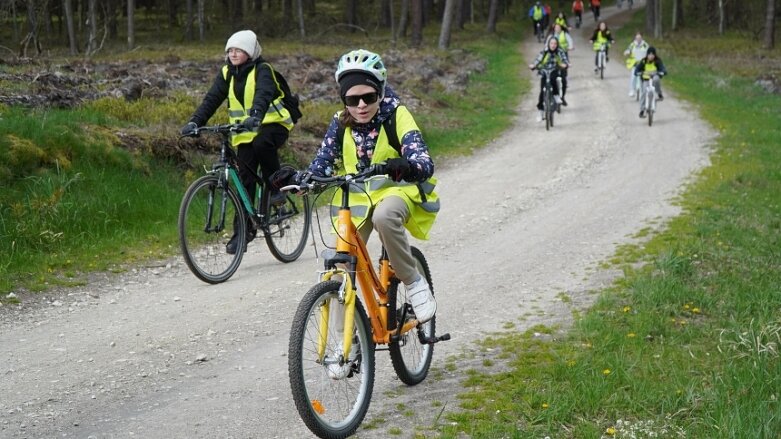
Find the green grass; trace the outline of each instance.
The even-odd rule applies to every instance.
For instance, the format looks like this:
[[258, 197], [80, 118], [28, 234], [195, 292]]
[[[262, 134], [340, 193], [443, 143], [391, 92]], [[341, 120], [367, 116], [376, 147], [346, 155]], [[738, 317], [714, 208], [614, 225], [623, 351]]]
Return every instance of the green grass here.
[[[165, 147], [176, 153], [177, 129], [199, 103], [199, 98], [180, 93], [167, 98], [143, 98], [132, 102], [116, 99], [99, 99], [72, 110], [29, 110], [0, 106], [0, 182], [5, 190], [0, 194], [0, 294], [21, 289], [40, 291], [55, 285], [83, 285], [89, 272], [105, 270], [122, 271], [130, 263], [177, 254], [178, 250], [176, 219], [182, 194], [198, 172], [185, 168], [165, 153]], [[437, 42], [433, 26], [426, 30], [424, 47], [414, 51], [438, 59], [460, 60], [463, 52], [486, 60], [486, 70], [471, 77], [469, 91], [455, 94], [436, 87], [413, 91], [424, 104], [415, 115], [435, 158], [467, 153], [497, 136], [511, 124], [521, 92], [529, 87], [518, 73], [516, 46], [520, 28], [511, 22], [503, 22], [496, 35], [485, 36], [481, 25], [470, 25], [454, 34], [452, 51], [442, 52], [430, 47]], [[264, 39], [264, 48], [275, 53], [310, 53], [334, 59], [348, 46], [368, 44], [380, 53], [394, 46], [389, 37], [381, 34], [369, 40], [360, 35], [337, 45], [328, 43], [317, 45]], [[204, 60], [204, 53], [221, 53], [223, 42], [207, 43], [204, 50], [202, 45], [186, 45], [178, 50], [147, 45], [129, 53], [116, 53], [121, 59], [161, 59], [175, 54], [183, 59]], [[305, 118], [291, 135], [291, 142], [305, 142], [307, 136], [322, 136], [335, 108], [327, 103], [304, 103]], [[283, 151], [283, 160], [304, 163], [311, 159]], [[398, 51], [414, 53], [400, 42]], [[3, 294], [0, 301], [10, 302]]]
[[[538, 438], [542, 437], [593, 438], [607, 437], [776, 438], [781, 429], [781, 255], [781, 113], [781, 97], [764, 93], [746, 72], [731, 65], [722, 40], [700, 38], [700, 53], [718, 54], [725, 59], [718, 70], [665, 44], [660, 44], [671, 74], [664, 81], [681, 97], [696, 104], [702, 116], [720, 132], [710, 165], [680, 199], [685, 212], [641, 248], [624, 249], [614, 262], [624, 264], [627, 277], [602, 293], [592, 308], [576, 317], [573, 329], [552, 341], [535, 338], [536, 327], [522, 334], [511, 332], [488, 339], [483, 346], [498, 348], [510, 357], [511, 372], [496, 374], [470, 370], [464, 383], [467, 390], [461, 397], [461, 411], [449, 417], [457, 425], [441, 427], [441, 437], [493, 438], [498, 437]], [[649, 261], [640, 269], [630, 267], [638, 260]]]

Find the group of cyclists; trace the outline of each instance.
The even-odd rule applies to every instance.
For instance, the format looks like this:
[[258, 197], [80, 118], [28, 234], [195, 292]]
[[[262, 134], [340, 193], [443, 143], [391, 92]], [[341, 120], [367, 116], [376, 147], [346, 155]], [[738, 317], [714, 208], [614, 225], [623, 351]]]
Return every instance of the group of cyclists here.
[[[558, 12], [544, 39], [544, 48], [529, 65], [531, 70], [548, 71], [556, 104], [566, 106], [567, 75], [570, 65], [569, 52], [575, 48], [573, 40], [570, 35], [568, 21], [563, 12]], [[623, 54], [627, 57], [626, 66], [630, 70], [629, 97], [634, 97], [638, 89], [638, 81], [651, 81], [657, 94], [657, 101], [664, 100], [660, 80], [667, 72], [663, 62], [657, 53], [657, 49], [644, 40], [642, 33], [638, 32]], [[602, 49], [605, 54], [605, 61], [609, 61], [609, 47], [616, 43], [606, 22], [599, 21], [589, 40], [595, 53], [595, 73], [599, 73], [599, 56]], [[549, 7], [538, 1], [530, 8], [528, 15], [533, 24], [535, 32], [539, 32], [540, 24], [546, 23], [546, 17], [550, 16]], [[536, 121], [544, 121], [543, 101], [545, 82], [544, 76], [541, 80], [537, 109], [540, 111]], [[583, 0], [574, 0], [572, 10], [579, 22], [583, 9]], [[639, 118], [646, 117], [645, 100], [639, 99], [640, 105]], [[599, 0], [592, 0], [591, 4], [597, 21], [599, 13]], [[559, 90], [559, 82], [561, 86], [561, 94]]]

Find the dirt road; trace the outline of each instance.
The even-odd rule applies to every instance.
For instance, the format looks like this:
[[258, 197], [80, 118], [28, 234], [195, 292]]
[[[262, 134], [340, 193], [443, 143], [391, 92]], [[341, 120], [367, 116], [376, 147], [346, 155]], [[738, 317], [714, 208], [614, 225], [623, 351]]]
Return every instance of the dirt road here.
[[[585, 307], [595, 296], [588, 292], [610, 280], [614, 274], [596, 267], [641, 228], [657, 226], [679, 211], [670, 202], [695, 170], [707, 164], [707, 145], [714, 134], [669, 90], [651, 129], [638, 117], [638, 105], [627, 97], [628, 74], [617, 54], [628, 41], [618, 44], [603, 81], [594, 76], [589, 45], [577, 36], [566, 106], [550, 133], [535, 119], [536, 92], [523, 100], [516, 125], [488, 147], [472, 156], [440, 163], [438, 170], [443, 207], [431, 241], [420, 244], [429, 259], [439, 300], [438, 327], [453, 334], [450, 342], [437, 345], [433, 366], [439, 373], [416, 388], [407, 388], [394, 378], [386, 353], [378, 352], [378, 380], [366, 425], [381, 419], [390, 421], [378, 430], [360, 430], [358, 437], [387, 437], [389, 427], [399, 427], [408, 438], [414, 426], [430, 426], [441, 408], [432, 406], [434, 399], [444, 404], [445, 412], [456, 410], [464, 367], [481, 367], [479, 361], [459, 358], [457, 371], [444, 370], [445, 358], [469, 351], [484, 332], [501, 330], [507, 321], [519, 328], [568, 321], [573, 307]], [[0, 438], [76, 437], [81, 438], [294, 438], [310, 436], [294, 409], [288, 383], [286, 353], [289, 325], [299, 297], [314, 283], [318, 264], [310, 250], [296, 263], [283, 265], [275, 261], [261, 243], [253, 243], [238, 273], [224, 285], [209, 286], [197, 281], [179, 259], [99, 280], [87, 286], [26, 303], [22, 310], [7, 305], [0, 308]], [[519, 65], [528, 64], [538, 46], [527, 45]], [[393, 412], [399, 403], [412, 410], [411, 416]], [[562, 293], [573, 301], [562, 301]]]

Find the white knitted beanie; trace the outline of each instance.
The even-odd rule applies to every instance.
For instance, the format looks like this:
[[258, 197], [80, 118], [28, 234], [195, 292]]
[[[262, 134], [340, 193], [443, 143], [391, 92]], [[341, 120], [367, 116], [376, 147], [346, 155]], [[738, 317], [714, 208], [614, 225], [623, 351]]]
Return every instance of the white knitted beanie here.
[[250, 59], [255, 60], [261, 55], [262, 49], [255, 33], [250, 30], [243, 30], [233, 34], [228, 40], [225, 47], [226, 52], [231, 48], [237, 48], [242, 50], [249, 55]]

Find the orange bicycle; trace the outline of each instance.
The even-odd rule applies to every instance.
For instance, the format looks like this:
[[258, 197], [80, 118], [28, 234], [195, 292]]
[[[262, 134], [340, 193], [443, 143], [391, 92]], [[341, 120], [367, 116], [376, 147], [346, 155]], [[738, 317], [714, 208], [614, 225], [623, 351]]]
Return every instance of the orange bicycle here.
[[[309, 290], [299, 304], [292, 325], [289, 343], [289, 377], [293, 396], [298, 412], [309, 429], [320, 438], [344, 438], [354, 433], [367, 413], [373, 391], [377, 345], [386, 345], [396, 374], [406, 385], [415, 385], [426, 379], [432, 359], [434, 343], [450, 339], [450, 334], [435, 336], [436, 317], [421, 325], [417, 320], [408, 299], [405, 285], [396, 278], [383, 247], [379, 261], [379, 273], [374, 269], [365, 244], [352, 221], [348, 194], [371, 183], [371, 176], [384, 175], [384, 165], [374, 165], [354, 175], [323, 177], [309, 176], [309, 182], [286, 187], [281, 190], [307, 191], [318, 188], [339, 187], [341, 191], [341, 203], [335, 227], [337, 238], [336, 248], [324, 257], [325, 270], [321, 274], [321, 281]], [[421, 251], [413, 246], [412, 251], [419, 271], [433, 288], [429, 267]]]

